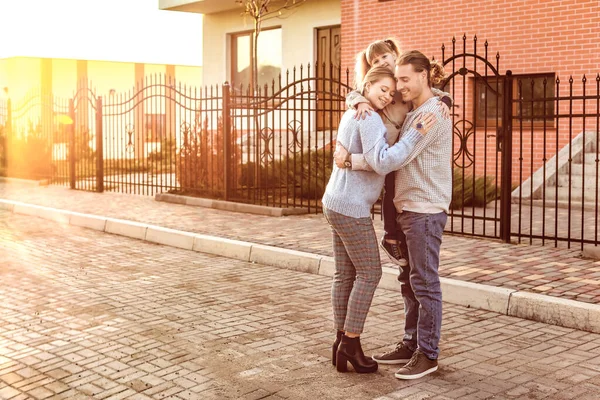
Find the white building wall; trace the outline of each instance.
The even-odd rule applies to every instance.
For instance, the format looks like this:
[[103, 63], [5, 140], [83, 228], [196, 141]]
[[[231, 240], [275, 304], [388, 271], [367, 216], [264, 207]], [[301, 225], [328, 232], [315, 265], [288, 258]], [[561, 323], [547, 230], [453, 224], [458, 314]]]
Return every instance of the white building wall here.
[[[282, 77], [287, 69], [292, 70], [294, 66], [298, 67], [302, 64], [314, 63], [316, 51], [315, 46], [315, 29], [324, 26], [337, 25], [341, 23], [340, 0], [320, 0], [318, 1], [310, 1], [294, 10], [292, 15], [286, 13], [285, 18], [275, 18], [264, 21], [263, 28], [282, 27]], [[253, 30], [253, 22], [251, 18], [241, 16], [242, 7], [238, 9], [214, 14], [204, 15], [203, 22], [203, 84], [210, 85], [219, 84], [231, 79], [229, 50], [230, 46], [229, 34]]]

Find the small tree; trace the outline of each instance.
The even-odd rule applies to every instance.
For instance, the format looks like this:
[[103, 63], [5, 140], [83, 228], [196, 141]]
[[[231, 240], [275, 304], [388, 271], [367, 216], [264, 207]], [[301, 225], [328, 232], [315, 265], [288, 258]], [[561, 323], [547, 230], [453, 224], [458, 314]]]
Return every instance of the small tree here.
[[258, 49], [257, 51], [258, 37], [262, 28], [262, 23], [266, 20], [281, 17], [303, 4], [309, 0], [286, 0], [282, 1], [264, 0], [236, 0], [244, 9], [243, 16], [249, 16], [254, 21], [253, 44], [253, 51], [251, 63], [252, 69], [252, 80], [251, 85], [254, 90], [258, 87]]

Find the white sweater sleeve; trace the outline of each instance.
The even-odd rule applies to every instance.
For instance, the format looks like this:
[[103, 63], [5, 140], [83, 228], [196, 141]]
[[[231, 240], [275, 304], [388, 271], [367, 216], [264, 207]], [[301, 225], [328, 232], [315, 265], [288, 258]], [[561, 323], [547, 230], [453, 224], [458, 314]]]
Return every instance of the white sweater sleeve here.
[[380, 175], [386, 175], [390, 172], [397, 170], [407, 159], [415, 146], [423, 137], [419, 132], [412, 128], [402, 136], [402, 139], [392, 146], [389, 146], [386, 139], [386, 129], [382, 122], [378, 114], [376, 118], [370, 117], [359, 122], [359, 126], [363, 152], [363, 157], [365, 161], [374, 171]]

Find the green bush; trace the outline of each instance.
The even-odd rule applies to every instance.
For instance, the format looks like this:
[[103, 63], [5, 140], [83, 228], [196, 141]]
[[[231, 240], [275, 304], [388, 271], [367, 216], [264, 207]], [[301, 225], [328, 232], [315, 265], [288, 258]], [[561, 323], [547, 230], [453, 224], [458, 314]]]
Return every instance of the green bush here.
[[302, 153], [293, 154], [267, 164], [261, 163], [259, 167], [253, 162], [249, 162], [242, 165], [238, 184], [246, 188], [277, 189], [286, 189], [288, 193], [293, 193], [297, 196], [307, 199], [320, 199], [323, 195], [332, 170], [333, 162], [329, 151], [322, 150], [307, 150]]
[[333, 162], [331, 152], [322, 149], [306, 151], [302, 154], [302, 157], [298, 156], [294, 157], [289, 163], [290, 167], [287, 171], [288, 175], [288, 181], [294, 185], [296, 196], [308, 199], [321, 199], [323, 195], [330, 176], [332, 171]]
[[167, 163], [172, 162], [174, 163], [176, 151], [176, 143], [174, 138], [170, 137], [161, 140], [160, 151], [151, 152], [147, 157], [149, 162], [158, 163]]
[[183, 133], [184, 143], [178, 151], [178, 156], [176, 160], [176, 177], [181, 188], [180, 192], [202, 195], [213, 198], [221, 198], [225, 190], [224, 183], [224, 174], [223, 122], [220, 116], [217, 123], [217, 130], [214, 134], [215, 141], [210, 143], [209, 139], [211, 134], [208, 128], [208, 121], [206, 117], [201, 125]]
[[475, 177], [470, 173], [463, 172], [460, 168], [453, 169], [453, 195], [450, 209], [459, 209], [465, 207], [485, 207], [489, 202], [494, 200], [500, 196], [500, 189], [495, 186], [495, 177]]
[[264, 189], [277, 187], [285, 184], [285, 175], [286, 177], [285, 167], [286, 166], [279, 161], [275, 161], [267, 165], [261, 164], [258, 168], [255, 162], [248, 162], [241, 165], [240, 175], [238, 180], [238, 184], [246, 188], [250, 188], [259, 187]]
[[207, 186], [208, 178], [205, 159], [204, 161], [201, 146], [197, 143], [191, 143], [180, 149], [176, 167], [176, 173], [177, 179], [182, 189], [187, 190], [192, 190], [205, 189]]

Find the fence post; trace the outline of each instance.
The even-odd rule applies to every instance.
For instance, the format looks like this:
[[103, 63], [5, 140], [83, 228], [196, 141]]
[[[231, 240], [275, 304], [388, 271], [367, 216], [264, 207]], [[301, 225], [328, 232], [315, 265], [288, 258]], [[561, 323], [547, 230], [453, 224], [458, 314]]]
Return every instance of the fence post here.
[[68, 154], [69, 170], [70, 188], [75, 190], [76, 186], [76, 151], [75, 128], [75, 120], [74, 100], [70, 98], [69, 103], [69, 116], [73, 122], [69, 125], [69, 139]]
[[13, 149], [12, 148], [12, 132], [11, 128], [12, 122], [12, 105], [10, 97], [7, 101], [7, 118], [5, 124], [4, 160], [4, 164], [6, 176], [10, 176], [9, 171], [9, 161], [10, 153], [9, 148]]
[[224, 163], [223, 168], [224, 178], [223, 176], [224, 184], [224, 200], [229, 200], [230, 198], [231, 162], [232, 164], [231, 155], [231, 130], [230, 107], [230, 85], [227, 81], [222, 85], [223, 95], [223, 109], [222, 113], [223, 127], [223, 135], [224, 133], [223, 142], [223, 161]]
[[96, 101], [96, 122], [95, 120], [96, 128], [96, 191], [102, 193], [104, 189], [103, 147], [103, 138], [102, 103], [102, 97], [99, 96]]
[[503, 132], [502, 137], [501, 158], [501, 188], [500, 237], [505, 243], [510, 243], [511, 235], [511, 214], [512, 170], [512, 100], [513, 84], [512, 71], [508, 70], [503, 83], [503, 91], [504, 95], [503, 99], [502, 128]]

